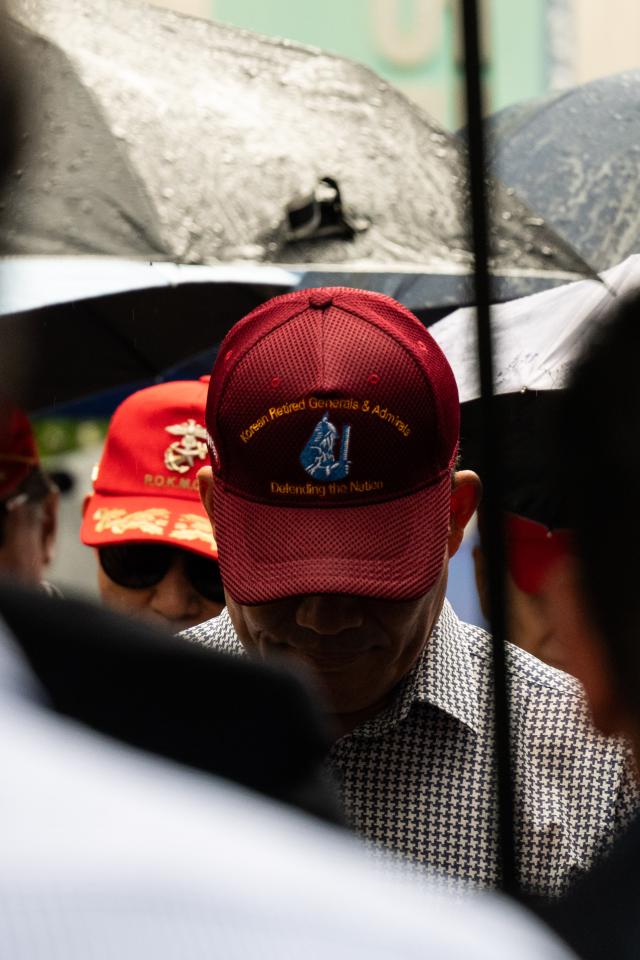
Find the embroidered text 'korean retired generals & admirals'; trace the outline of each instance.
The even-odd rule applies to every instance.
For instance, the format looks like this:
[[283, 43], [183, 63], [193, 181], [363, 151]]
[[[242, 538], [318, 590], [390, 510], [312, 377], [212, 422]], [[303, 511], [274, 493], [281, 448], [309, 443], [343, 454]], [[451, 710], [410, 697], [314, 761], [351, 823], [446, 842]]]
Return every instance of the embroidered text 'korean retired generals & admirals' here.
[[[401, 305], [382, 295], [347, 289], [321, 289], [284, 295], [258, 308], [230, 331], [221, 347], [209, 389], [206, 418], [213, 467], [200, 470], [201, 493], [216, 532], [227, 607], [220, 616], [184, 634], [193, 640], [226, 651], [260, 658], [285, 657], [311, 671], [323, 692], [337, 735], [327, 763], [342, 792], [348, 819], [373, 848], [391, 851], [419, 869], [433, 868], [454, 883], [491, 887], [497, 880], [490, 639], [483, 631], [461, 623], [445, 600], [448, 558], [456, 552], [479, 499], [479, 479], [469, 471], [455, 472], [459, 427], [458, 391], [446, 358], [420, 322]], [[513, 647], [509, 652], [519, 869], [524, 890], [555, 896], [603, 850], [637, 803], [632, 767], [625, 747], [597, 735], [589, 723], [578, 683]]]

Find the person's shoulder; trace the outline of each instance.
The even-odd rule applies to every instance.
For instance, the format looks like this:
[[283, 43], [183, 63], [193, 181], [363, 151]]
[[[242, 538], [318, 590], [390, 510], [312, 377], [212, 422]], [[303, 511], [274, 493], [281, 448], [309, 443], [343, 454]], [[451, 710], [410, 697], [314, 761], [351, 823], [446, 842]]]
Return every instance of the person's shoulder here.
[[232, 655], [241, 655], [243, 650], [226, 607], [225, 607], [218, 616], [188, 629], [178, 635], [182, 638], [188, 640], [195, 644]]
[[[581, 705], [585, 703], [584, 691], [578, 681], [571, 675], [547, 664], [509, 641], [507, 645], [507, 667], [511, 683], [522, 688], [537, 689], [558, 697], [572, 700]], [[470, 653], [481, 669], [489, 673], [492, 669], [492, 636], [485, 630], [475, 625], [458, 620], [460, 636], [464, 638]]]

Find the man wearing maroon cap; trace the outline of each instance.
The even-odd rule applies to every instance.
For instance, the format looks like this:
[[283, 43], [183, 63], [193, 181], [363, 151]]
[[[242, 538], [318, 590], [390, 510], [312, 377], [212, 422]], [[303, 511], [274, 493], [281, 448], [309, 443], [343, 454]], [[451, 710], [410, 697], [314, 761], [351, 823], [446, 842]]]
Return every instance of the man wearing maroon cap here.
[[57, 526], [58, 492], [41, 468], [31, 424], [25, 413], [2, 398], [2, 411], [0, 415], [0, 573], [29, 582], [40, 583], [46, 566], [52, 558]]
[[[473, 472], [455, 473], [459, 423], [457, 388], [446, 358], [418, 320], [401, 305], [382, 295], [343, 288], [286, 294], [258, 308], [230, 331], [219, 351], [208, 396], [206, 419], [213, 467], [200, 471], [201, 494], [215, 528], [228, 607], [221, 616], [186, 633], [192, 640], [224, 650], [265, 659], [278, 656], [308, 667], [323, 691], [338, 737], [328, 757], [352, 825], [373, 845], [443, 874], [453, 885], [493, 886], [498, 880], [492, 717], [491, 639], [482, 630], [460, 623], [445, 598], [448, 558], [454, 554], [479, 497], [479, 481]], [[579, 685], [514, 647], [508, 653], [512, 702], [519, 872], [523, 889], [541, 895], [559, 895], [577, 871], [586, 868], [630, 814], [637, 798], [629, 758], [622, 747], [597, 735], [587, 720]]]
[[134, 393], [119, 406], [110, 423], [103, 455], [94, 478], [94, 492], [85, 502], [81, 538], [84, 543], [97, 549], [99, 589], [104, 602], [111, 606], [178, 631], [217, 615], [225, 604], [217, 561], [217, 550], [208, 517], [200, 501], [196, 476], [199, 469], [209, 462], [204, 417], [209, 377], [196, 381], [175, 381], [154, 386]]

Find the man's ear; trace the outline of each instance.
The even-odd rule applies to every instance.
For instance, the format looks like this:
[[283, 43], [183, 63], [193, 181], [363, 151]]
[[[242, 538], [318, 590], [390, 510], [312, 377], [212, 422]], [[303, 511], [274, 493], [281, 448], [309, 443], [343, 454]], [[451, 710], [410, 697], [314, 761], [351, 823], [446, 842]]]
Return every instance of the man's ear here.
[[465, 528], [477, 508], [481, 494], [481, 484], [478, 476], [473, 471], [465, 470], [454, 473], [452, 484], [450, 523], [449, 527], [448, 554], [450, 558], [456, 553], [462, 542]]
[[547, 613], [553, 632], [562, 638], [566, 659], [566, 669], [581, 682], [585, 690], [595, 726], [605, 734], [629, 733], [632, 729], [627, 712], [618, 693], [604, 645], [594, 626], [585, 606], [583, 591], [580, 584], [577, 557], [567, 554], [556, 561], [546, 578], [543, 589]]
[[203, 505], [209, 517], [212, 528], [214, 539], [216, 535], [213, 505], [213, 493], [215, 480], [211, 466], [204, 466], [198, 472], [197, 479], [200, 497]]

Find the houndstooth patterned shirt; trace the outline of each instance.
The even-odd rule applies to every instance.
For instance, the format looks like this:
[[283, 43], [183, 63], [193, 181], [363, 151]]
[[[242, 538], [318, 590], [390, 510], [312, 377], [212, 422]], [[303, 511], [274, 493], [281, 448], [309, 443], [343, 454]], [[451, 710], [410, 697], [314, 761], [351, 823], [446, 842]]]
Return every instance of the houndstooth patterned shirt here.
[[[436, 871], [452, 886], [493, 887], [498, 881], [495, 798], [491, 640], [485, 630], [460, 622], [447, 602], [416, 666], [400, 685], [390, 706], [334, 744], [326, 761], [341, 793], [348, 819], [374, 850], [394, 853], [419, 870]], [[599, 736], [590, 724], [580, 686], [570, 676], [551, 668], [512, 645], [507, 655], [512, 694], [512, 742], [520, 882], [526, 892], [541, 896], [557, 896], [604, 851], [637, 808], [638, 797], [634, 765], [627, 745]], [[235, 655], [243, 652], [226, 609], [219, 617], [184, 632], [188, 639]]]

